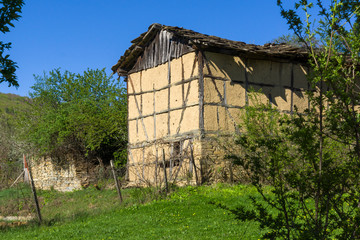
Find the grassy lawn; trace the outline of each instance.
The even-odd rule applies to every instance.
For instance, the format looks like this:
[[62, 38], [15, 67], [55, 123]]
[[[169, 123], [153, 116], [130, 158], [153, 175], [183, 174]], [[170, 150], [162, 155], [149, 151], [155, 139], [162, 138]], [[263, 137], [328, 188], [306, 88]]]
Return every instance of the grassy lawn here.
[[228, 211], [217, 207], [212, 203], [221, 203], [230, 208], [234, 208], [240, 204], [247, 204], [249, 195], [256, 196], [256, 190], [250, 187], [239, 185], [232, 186], [221, 184], [211, 186], [191, 187], [179, 188], [167, 197], [162, 197], [153, 189], [128, 189], [124, 190], [125, 201], [120, 207], [116, 197], [116, 190], [98, 190], [91, 188], [70, 193], [60, 193], [53, 191], [43, 191], [39, 193], [42, 204], [42, 213], [46, 222], [40, 227], [34, 224], [27, 226], [3, 228], [0, 233], [0, 239], [127, 239], [258, 239], [261, 231], [255, 222], [240, 222]]

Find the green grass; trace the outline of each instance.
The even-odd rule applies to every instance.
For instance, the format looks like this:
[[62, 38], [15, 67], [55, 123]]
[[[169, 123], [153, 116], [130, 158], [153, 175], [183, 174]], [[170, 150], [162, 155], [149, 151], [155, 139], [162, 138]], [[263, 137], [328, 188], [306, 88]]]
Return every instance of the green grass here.
[[42, 203], [42, 211], [46, 223], [41, 226], [34, 225], [3, 229], [0, 233], [0, 239], [127, 239], [258, 239], [262, 231], [255, 222], [240, 222], [228, 211], [218, 207], [213, 203], [221, 203], [230, 208], [234, 208], [240, 204], [248, 205], [248, 196], [257, 196], [254, 188], [239, 185], [233, 186], [219, 184], [213, 186], [191, 187], [180, 188], [165, 198], [161, 198], [158, 192], [154, 189], [128, 189], [124, 190], [125, 201], [122, 206], [119, 206], [115, 190], [105, 190], [99, 191], [93, 188], [69, 193], [60, 193], [53, 191], [43, 191], [39, 193]]

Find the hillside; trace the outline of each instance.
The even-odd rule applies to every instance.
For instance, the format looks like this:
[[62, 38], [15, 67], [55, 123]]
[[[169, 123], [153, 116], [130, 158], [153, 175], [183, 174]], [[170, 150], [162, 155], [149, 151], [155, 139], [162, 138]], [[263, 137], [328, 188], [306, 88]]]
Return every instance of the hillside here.
[[0, 115], [7, 114], [5, 115], [12, 114], [13, 114], [19, 111], [24, 111], [29, 108], [27, 102], [28, 104], [29, 99], [28, 97], [24, 97], [14, 94], [10, 94], [0, 93]]

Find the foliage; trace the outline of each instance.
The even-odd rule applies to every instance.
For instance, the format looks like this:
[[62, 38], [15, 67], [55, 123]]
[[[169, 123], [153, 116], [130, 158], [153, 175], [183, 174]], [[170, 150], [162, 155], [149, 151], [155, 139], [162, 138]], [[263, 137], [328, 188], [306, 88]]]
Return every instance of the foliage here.
[[272, 40], [271, 43], [278, 44], [288, 44], [295, 47], [304, 47], [304, 45], [299, 38], [295, 35], [287, 34], [288, 35], [283, 35], [279, 37]]
[[[0, 3], [0, 30], [3, 34], [10, 31], [10, 27], [14, 27], [13, 21], [17, 21], [20, 17], [21, 9], [24, 4], [24, 0], [2, 0]], [[5, 55], [5, 51], [11, 49], [11, 43], [5, 43], [0, 40], [0, 71], [1, 75], [0, 79], [0, 83], [5, 82], [9, 82], [9, 87], [12, 86], [18, 87], [19, 85], [16, 79], [15, 73], [17, 66], [15, 62], [10, 59], [8, 54]]]
[[[349, 194], [349, 187], [358, 183], [356, 170], [351, 167], [352, 160], [349, 156], [350, 152], [343, 143], [336, 141], [329, 137], [324, 137], [322, 149], [322, 175], [319, 174], [319, 165], [320, 158], [318, 152], [320, 141], [316, 119], [318, 114], [315, 110], [297, 114], [291, 117], [281, 113], [273, 108], [271, 104], [266, 104], [253, 100], [255, 106], [247, 106], [243, 118], [244, 122], [242, 126], [243, 132], [236, 139], [236, 143], [242, 147], [242, 153], [230, 156], [236, 164], [242, 165], [250, 177], [252, 183], [263, 197], [265, 203], [256, 199], [252, 199], [255, 210], [246, 210], [240, 206], [235, 212], [241, 220], [255, 220], [261, 223], [261, 227], [271, 229], [262, 237], [273, 239], [277, 238], [286, 239], [329, 239], [336, 236], [336, 239], [349, 239], [343, 230], [353, 228], [357, 222], [358, 200]], [[273, 195], [269, 196], [265, 194], [270, 184]]]
[[[360, 217], [360, 185], [358, 176], [360, 172], [360, 116], [357, 111], [360, 100], [358, 80], [359, 53], [360, 47], [359, 30], [360, 2], [351, 0], [331, 1], [327, 6], [320, 0], [316, 1], [316, 5], [309, 1], [296, 1], [294, 9], [285, 10], [282, 1], [277, 1], [282, 15], [288, 22], [289, 26], [309, 51], [309, 64], [312, 70], [308, 78], [313, 90], [308, 93], [312, 107], [304, 112], [297, 112], [291, 116], [282, 115], [268, 105], [259, 103], [254, 107], [247, 106], [244, 115], [244, 132], [235, 140], [243, 149], [243, 154], [233, 155], [232, 158], [249, 172], [252, 181], [267, 204], [262, 203], [254, 199], [253, 204], [256, 209], [250, 211], [239, 208], [237, 212], [239, 218], [256, 220], [271, 230], [263, 238], [300, 239], [360, 239], [359, 221]], [[264, 184], [273, 186], [273, 198], [263, 195]], [[314, 21], [311, 13], [317, 9], [319, 21]], [[317, 46], [315, 39], [321, 39]], [[278, 214], [273, 214], [274, 209], [278, 210]], [[300, 18], [304, 15], [305, 19]]]
[[0, 162], [0, 188], [12, 183], [19, 174], [22, 167], [22, 154], [25, 153], [26, 149], [25, 143], [19, 139], [19, 129], [16, 123], [18, 119], [23, 113], [27, 111], [28, 103], [27, 105], [28, 98], [22, 97], [12, 94], [4, 94], [0, 93]]
[[76, 74], [66, 71], [63, 73], [58, 69], [52, 71], [47, 75], [35, 77], [36, 82], [32, 88], [31, 96], [32, 100], [32, 107], [31, 114], [24, 123], [27, 128], [25, 133], [28, 140], [38, 149], [40, 154], [58, 157], [68, 154], [78, 154], [80, 157], [86, 155], [89, 159], [94, 158], [100, 161], [114, 159], [114, 156], [121, 156], [117, 160], [124, 161], [124, 154], [120, 154], [126, 149], [127, 139], [127, 114], [125, 89], [119, 80], [114, 80], [106, 76], [105, 70], [88, 70], [82, 74]]

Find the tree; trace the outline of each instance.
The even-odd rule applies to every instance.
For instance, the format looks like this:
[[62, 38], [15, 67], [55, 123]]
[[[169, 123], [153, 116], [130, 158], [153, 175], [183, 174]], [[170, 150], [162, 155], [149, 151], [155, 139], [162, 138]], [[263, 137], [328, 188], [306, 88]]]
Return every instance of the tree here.
[[[294, 47], [301, 48], [306, 48], [307, 45], [296, 35], [294, 34], [288, 34], [286, 35], [282, 35], [272, 40], [270, 43], [279, 44], [285, 44], [290, 45]], [[313, 46], [315, 46], [320, 47], [319, 42], [320, 41], [315, 38], [313, 38], [312, 41]]]
[[89, 160], [97, 159], [100, 161], [114, 159], [124, 162], [126, 158], [125, 151], [127, 143], [127, 117], [126, 97], [125, 90], [121, 82], [112, 79], [106, 76], [105, 70], [87, 70], [82, 75], [71, 73], [67, 71], [63, 73], [58, 69], [52, 71], [47, 75], [35, 77], [36, 82], [32, 88], [30, 95], [32, 99], [32, 106], [31, 115], [26, 122], [27, 127], [26, 135], [29, 141], [34, 144], [35, 149], [39, 149], [37, 154], [58, 157], [68, 154], [77, 154]]
[[[281, 1], [277, 1], [281, 9], [281, 15], [287, 20], [289, 27], [308, 50], [311, 72], [308, 78], [313, 90], [309, 95], [312, 107], [304, 113], [297, 113], [292, 116], [281, 116], [270, 105], [259, 104], [255, 107], [247, 107], [244, 117], [244, 131], [235, 140], [243, 149], [242, 153], [229, 156], [237, 163], [243, 166], [249, 173], [251, 180], [263, 197], [261, 201], [253, 199], [255, 210], [248, 210], [244, 207], [233, 211], [242, 219], [255, 219], [270, 230], [264, 237], [273, 239], [277, 238], [288, 239], [360, 239], [360, 233], [360, 116], [359, 112], [360, 98], [359, 72], [360, 42], [359, 28], [360, 18], [360, 2], [354, 0], [330, 1], [329, 5], [324, 5], [323, 1], [319, 0], [314, 3], [306, 0], [296, 1], [294, 9], [286, 10]], [[313, 20], [311, 12], [318, 10], [317, 21]], [[316, 45], [314, 39], [320, 39], [320, 44]]]
[[26, 152], [26, 147], [25, 143], [18, 138], [18, 130], [16, 123], [21, 114], [27, 111], [27, 98], [18, 96], [13, 94], [0, 94], [0, 163], [0, 188], [7, 186], [12, 183], [20, 173], [23, 167], [22, 164], [22, 154]]
[[[0, 3], [0, 31], [4, 34], [10, 31], [10, 27], [14, 27], [13, 21], [17, 21], [20, 17], [21, 9], [24, 4], [24, 0], [2, 0]], [[11, 49], [11, 43], [5, 43], [0, 40], [0, 71], [1, 75], [0, 79], [0, 83], [5, 82], [9, 82], [9, 87], [12, 86], [18, 87], [19, 85], [15, 73], [17, 66], [15, 62], [10, 59], [8, 54], [5, 54], [5, 51]]]
[[304, 45], [299, 38], [295, 35], [287, 34], [288, 35], [283, 35], [279, 37], [272, 40], [271, 43], [278, 44], [287, 44], [296, 47], [300, 47], [298, 48], [304, 47]]

